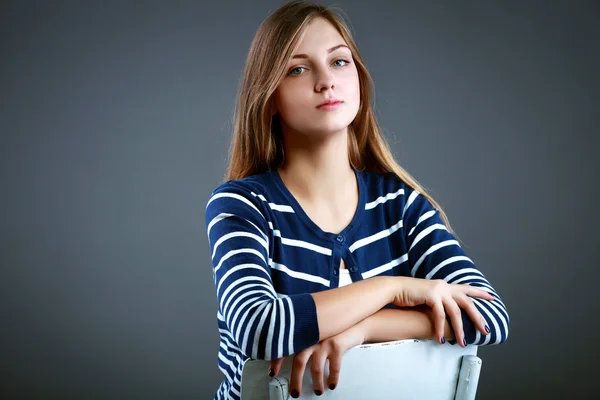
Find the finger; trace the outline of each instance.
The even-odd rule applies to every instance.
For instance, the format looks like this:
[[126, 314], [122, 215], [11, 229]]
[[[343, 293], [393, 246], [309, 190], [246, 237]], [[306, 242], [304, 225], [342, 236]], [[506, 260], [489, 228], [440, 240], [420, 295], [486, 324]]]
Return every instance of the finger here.
[[313, 389], [316, 395], [320, 396], [325, 391], [323, 382], [324, 378], [324, 366], [326, 359], [326, 353], [322, 351], [318, 352], [314, 352], [311, 357], [311, 373], [313, 385]]
[[489, 334], [489, 328], [483, 316], [477, 308], [475, 304], [471, 298], [465, 295], [460, 297], [457, 301], [462, 309], [466, 311], [470, 319], [475, 323], [476, 327], [482, 334], [487, 335]]
[[443, 306], [441, 302], [435, 302], [432, 307], [432, 320], [433, 318], [435, 336], [438, 342], [442, 344], [445, 342], [444, 333], [445, 319], [446, 315]]
[[289, 393], [293, 398], [297, 398], [301, 395], [302, 383], [306, 365], [307, 362], [310, 357], [311, 353], [305, 350], [295, 354], [292, 363], [292, 369], [290, 378], [290, 382]]
[[327, 385], [330, 390], [333, 390], [338, 387], [341, 368], [343, 354], [337, 353], [338, 352], [329, 354], [329, 376], [327, 381]]
[[472, 297], [476, 297], [485, 299], [490, 300], [490, 301], [495, 299], [495, 297], [489, 292], [485, 290], [477, 288], [468, 284], [462, 284], [460, 285], [464, 287], [465, 291], [464, 293]]
[[271, 361], [270, 366], [269, 372], [268, 372], [270, 377], [274, 377], [278, 375], [285, 357], [284, 357]]
[[458, 344], [462, 347], [466, 347], [465, 341], [464, 331], [462, 322], [461, 313], [460, 309], [456, 302], [453, 298], [447, 298], [444, 302], [444, 307], [447, 313], [450, 318], [453, 329], [455, 334], [455, 338]]

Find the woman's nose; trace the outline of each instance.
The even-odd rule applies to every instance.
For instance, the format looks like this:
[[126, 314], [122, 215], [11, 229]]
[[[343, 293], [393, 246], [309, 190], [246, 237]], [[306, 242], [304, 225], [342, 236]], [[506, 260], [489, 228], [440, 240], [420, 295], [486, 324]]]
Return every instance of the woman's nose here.
[[329, 71], [324, 71], [319, 74], [316, 83], [316, 92], [320, 92], [324, 89], [326, 90], [334, 87], [334, 81], [332, 75]]

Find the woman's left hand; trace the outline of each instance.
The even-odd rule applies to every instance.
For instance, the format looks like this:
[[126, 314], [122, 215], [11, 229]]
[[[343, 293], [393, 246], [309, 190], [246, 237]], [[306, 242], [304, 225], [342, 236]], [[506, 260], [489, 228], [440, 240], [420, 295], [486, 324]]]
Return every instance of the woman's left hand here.
[[[302, 387], [302, 380], [306, 367], [307, 361], [312, 360], [310, 365], [314, 392], [318, 396], [324, 393], [324, 369], [325, 361], [329, 358], [329, 375], [327, 385], [331, 390], [335, 389], [338, 384], [342, 358], [343, 354], [350, 349], [365, 342], [367, 334], [365, 319], [347, 330], [339, 334], [320, 342], [293, 355], [292, 368], [290, 380], [289, 392], [292, 397], [296, 398], [300, 396]], [[277, 377], [285, 357], [271, 361], [270, 369], [273, 371], [272, 375]]]

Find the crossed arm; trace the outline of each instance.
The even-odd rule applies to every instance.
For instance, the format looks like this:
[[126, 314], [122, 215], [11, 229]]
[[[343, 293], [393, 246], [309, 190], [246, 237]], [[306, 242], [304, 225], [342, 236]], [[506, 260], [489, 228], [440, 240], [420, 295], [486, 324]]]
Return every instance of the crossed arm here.
[[[375, 343], [413, 338], [418, 339], [435, 339], [434, 329], [428, 306], [417, 306], [409, 308], [382, 309], [335, 336], [330, 337], [294, 355], [290, 380], [290, 390], [292, 397], [297, 398], [300, 394], [300, 388], [305, 369], [309, 366], [312, 377], [314, 393], [319, 396], [323, 393], [326, 387], [334, 391], [339, 381], [343, 353], [350, 349], [365, 342], [371, 342]], [[277, 375], [285, 358], [280, 358], [271, 362], [269, 373], [272, 377]], [[446, 322], [444, 328], [444, 336], [450, 340], [454, 340], [454, 334], [448, 322]], [[326, 359], [329, 359], [329, 372], [327, 380], [327, 386], [324, 385], [324, 364]]]
[[[361, 321], [362, 329], [365, 333], [365, 342], [370, 342], [374, 343], [406, 339], [412, 338], [419, 339], [430, 339], [435, 340], [434, 328], [430, 316], [430, 312], [427, 306], [415, 306], [417, 307], [393, 309], [383, 309]], [[444, 327], [444, 337], [448, 340], [454, 340], [454, 334], [449, 323], [447, 321]]]

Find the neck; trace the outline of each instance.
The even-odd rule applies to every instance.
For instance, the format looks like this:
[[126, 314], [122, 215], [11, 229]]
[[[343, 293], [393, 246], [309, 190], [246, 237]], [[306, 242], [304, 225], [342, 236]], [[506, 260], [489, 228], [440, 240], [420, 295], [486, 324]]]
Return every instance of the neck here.
[[296, 134], [284, 136], [284, 148], [285, 160], [278, 170], [287, 187], [297, 196], [311, 202], [317, 202], [336, 203], [348, 198], [348, 193], [357, 190], [357, 184], [355, 175], [349, 161], [348, 152], [348, 137], [347, 128], [340, 132], [316, 139]]

